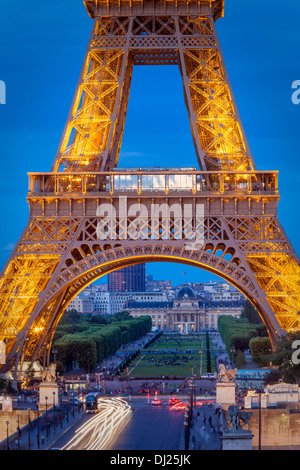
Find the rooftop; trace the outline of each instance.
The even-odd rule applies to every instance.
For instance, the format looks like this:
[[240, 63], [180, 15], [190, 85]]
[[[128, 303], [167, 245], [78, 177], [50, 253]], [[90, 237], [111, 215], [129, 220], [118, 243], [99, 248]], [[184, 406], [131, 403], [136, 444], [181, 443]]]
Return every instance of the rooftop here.
[[187, 286], [184, 286], [180, 288], [176, 294], [175, 297], [176, 300], [195, 300], [197, 299], [197, 295], [196, 293], [191, 287]]

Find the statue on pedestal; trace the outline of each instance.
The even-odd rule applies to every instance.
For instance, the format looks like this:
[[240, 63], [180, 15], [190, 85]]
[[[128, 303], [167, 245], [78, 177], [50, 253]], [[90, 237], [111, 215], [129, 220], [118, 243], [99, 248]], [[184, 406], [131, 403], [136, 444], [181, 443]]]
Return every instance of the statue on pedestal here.
[[[43, 410], [45, 406], [50, 405], [58, 405], [58, 385], [56, 381], [56, 364], [52, 364], [47, 368], [40, 369], [42, 381], [39, 386], [39, 407]], [[51, 396], [51, 401], [50, 399]]]
[[42, 370], [41, 368], [41, 377], [43, 382], [51, 383], [56, 382], [56, 364], [51, 364], [48, 369], [43, 368]]
[[224, 364], [220, 364], [219, 367], [219, 372], [217, 378], [218, 382], [227, 383], [234, 382], [235, 380], [235, 376], [237, 371], [236, 367], [235, 369], [230, 369], [226, 368]]

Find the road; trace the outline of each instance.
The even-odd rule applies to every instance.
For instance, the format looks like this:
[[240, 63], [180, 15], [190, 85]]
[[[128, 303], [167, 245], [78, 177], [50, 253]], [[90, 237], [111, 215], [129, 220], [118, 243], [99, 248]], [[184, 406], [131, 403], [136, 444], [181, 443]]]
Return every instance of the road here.
[[162, 399], [162, 406], [152, 406], [151, 403], [136, 404], [136, 409], [131, 419], [127, 425], [119, 435], [114, 443], [109, 450], [178, 450], [181, 436], [183, 430], [184, 414], [184, 410], [178, 411], [171, 410], [166, 399]]
[[74, 426], [73, 426], [53, 444], [52, 448], [66, 450], [174, 450], [178, 450], [183, 428], [184, 414], [183, 410], [178, 411], [170, 410], [167, 398], [161, 399], [161, 406], [152, 406], [147, 397], [140, 397], [122, 402], [120, 406], [116, 407], [116, 403], [111, 399], [107, 399], [108, 404], [105, 411], [101, 414], [100, 412], [95, 415], [84, 415], [80, 421]]

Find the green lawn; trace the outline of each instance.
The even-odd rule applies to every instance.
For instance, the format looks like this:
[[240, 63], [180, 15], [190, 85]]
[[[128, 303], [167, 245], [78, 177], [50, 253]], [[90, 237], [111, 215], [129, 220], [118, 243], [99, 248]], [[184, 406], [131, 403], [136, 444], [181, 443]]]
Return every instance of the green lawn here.
[[196, 335], [198, 336], [192, 335], [162, 335], [154, 345], [148, 349], [154, 350], [152, 349], [159, 350], [190, 350], [201, 349], [206, 348], [205, 335]]
[[[141, 354], [137, 359], [135, 363], [131, 363], [128, 367], [128, 372], [130, 376], [137, 377], [154, 377], [169, 376], [186, 377], [192, 375], [192, 368], [195, 375], [199, 376], [200, 370], [200, 354], [160, 354], [154, 355], [150, 354], [144, 355]], [[206, 373], [206, 355], [204, 352], [202, 362], [202, 373]]]
[[[138, 378], [143, 377], [168, 377], [172, 376], [181, 377], [189, 377], [192, 373], [198, 377], [200, 374], [200, 363], [202, 355], [202, 374], [207, 373], [206, 364], [206, 348], [205, 335], [175, 335], [162, 335], [156, 343], [152, 345], [147, 349], [142, 350], [140, 355], [127, 366], [129, 376]], [[215, 356], [211, 350], [211, 372], [216, 372], [215, 361]], [[120, 375], [126, 375], [125, 370]], [[198, 351], [203, 351], [201, 355]]]

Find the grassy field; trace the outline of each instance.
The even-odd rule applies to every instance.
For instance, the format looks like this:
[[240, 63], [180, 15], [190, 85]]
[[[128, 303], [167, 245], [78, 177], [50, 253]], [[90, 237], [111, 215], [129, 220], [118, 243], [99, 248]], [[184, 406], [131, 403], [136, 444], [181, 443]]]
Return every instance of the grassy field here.
[[200, 350], [206, 347], [205, 334], [201, 335], [162, 335], [158, 340], [151, 348], [151, 350], [155, 349], [156, 350], [193, 350], [198, 349]]
[[[206, 353], [206, 346], [205, 335], [200, 335], [196, 337], [193, 335], [175, 335], [162, 335], [157, 342], [152, 345], [149, 349], [142, 350], [140, 355], [127, 366], [129, 376], [138, 378], [147, 377], [179, 377], [189, 377], [192, 373], [199, 377], [200, 373], [201, 355], [202, 357], [202, 365], [201, 370], [203, 374], [207, 372], [206, 363], [207, 356]], [[211, 372], [216, 372], [215, 361], [215, 357], [211, 350]], [[125, 370], [120, 375], [125, 375]]]

